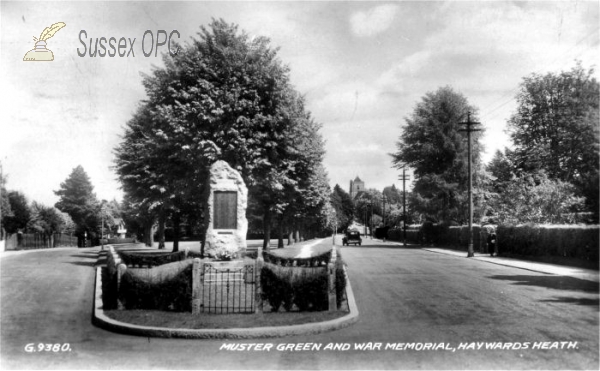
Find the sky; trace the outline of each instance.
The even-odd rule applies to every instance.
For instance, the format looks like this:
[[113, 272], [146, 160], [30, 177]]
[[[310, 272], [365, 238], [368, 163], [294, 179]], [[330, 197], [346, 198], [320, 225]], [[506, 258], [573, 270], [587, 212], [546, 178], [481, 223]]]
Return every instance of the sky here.
[[[163, 65], [160, 52], [167, 52], [167, 46], [161, 46], [158, 56], [149, 36], [156, 38], [159, 30], [179, 31], [180, 39], [173, 33], [174, 41], [186, 42], [214, 18], [221, 18], [253, 36], [267, 36], [279, 51], [279, 59], [290, 67], [291, 82], [306, 99], [306, 104], [314, 119], [322, 125], [321, 132], [326, 141], [325, 164], [332, 188], [336, 183], [348, 192], [349, 181], [359, 175], [368, 188], [382, 189], [392, 184], [401, 187], [400, 171], [392, 167], [390, 153], [394, 152], [405, 122], [425, 94], [448, 85], [479, 109], [478, 119], [485, 128], [483, 161], [488, 162], [497, 150], [510, 146], [506, 123], [516, 108], [515, 97], [525, 76], [570, 70], [578, 59], [586, 69], [599, 61], [599, 1], [520, 2], [500, 1], [405, 1], [385, 2], [381, 1], [187, 2], [1, 2], [0, 8], [0, 160], [4, 174], [8, 176], [7, 189], [22, 191], [30, 199], [52, 206], [59, 199], [54, 193], [77, 166], [81, 165], [89, 175], [98, 199], [121, 200], [123, 195], [113, 169], [114, 149], [122, 139], [124, 127], [145, 95], [141, 75]], [[133, 55], [110, 58], [83, 56], [83, 44], [100, 37], [134, 39]], [[46, 42], [55, 56], [52, 62], [24, 62], [23, 58], [46, 27], [62, 21], [67, 25]]]

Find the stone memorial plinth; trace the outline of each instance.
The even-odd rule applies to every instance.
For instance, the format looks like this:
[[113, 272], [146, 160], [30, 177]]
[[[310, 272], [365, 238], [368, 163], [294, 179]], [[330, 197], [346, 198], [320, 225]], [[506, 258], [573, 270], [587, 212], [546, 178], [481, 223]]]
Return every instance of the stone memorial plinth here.
[[210, 167], [209, 184], [209, 193], [207, 203], [206, 221], [207, 225], [205, 250], [207, 254], [213, 257], [226, 253], [239, 256], [241, 252], [246, 251], [246, 238], [248, 223], [246, 218], [247, 198], [247, 188], [239, 172], [232, 168], [224, 161], [217, 161]]

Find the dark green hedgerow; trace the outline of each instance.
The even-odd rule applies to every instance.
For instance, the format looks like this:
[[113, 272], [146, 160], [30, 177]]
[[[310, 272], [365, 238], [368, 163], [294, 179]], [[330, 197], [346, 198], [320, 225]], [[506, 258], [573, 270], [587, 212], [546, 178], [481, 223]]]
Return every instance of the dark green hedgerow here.
[[149, 269], [128, 269], [122, 277], [121, 286], [119, 292], [119, 298], [124, 305], [126, 309], [152, 309], [176, 311], [191, 311], [192, 283], [192, 260], [172, 263]]
[[119, 255], [125, 264], [130, 267], [137, 266], [144, 266], [153, 267], [174, 262], [186, 260], [186, 251], [181, 251], [173, 253], [162, 252], [140, 253], [119, 251]]
[[337, 304], [337, 309], [341, 308], [342, 303], [344, 299], [346, 290], [346, 276], [344, 270], [344, 263], [340, 254], [339, 248], [337, 254], [338, 255], [335, 264], [335, 270], [336, 279], [335, 284]]
[[[407, 228], [406, 232], [407, 242], [413, 244], [421, 244], [423, 241], [422, 232], [418, 229], [411, 228]], [[404, 240], [404, 230], [401, 228], [395, 228], [387, 230], [387, 239], [394, 241], [400, 241], [400, 242]]]
[[313, 267], [317, 266], [326, 265], [331, 259], [331, 251], [329, 251], [320, 255], [314, 256], [307, 258], [284, 258], [272, 253], [265, 251], [263, 255], [265, 262], [273, 263], [283, 266]]
[[300, 311], [313, 310], [326, 310], [328, 305], [327, 284], [328, 286], [327, 267], [284, 267], [266, 262], [261, 272], [261, 285], [264, 297], [271, 306], [273, 311], [278, 311], [281, 305], [287, 311], [292, 310], [294, 303]]
[[[292, 310], [294, 306], [300, 311], [318, 310], [328, 310], [328, 277], [326, 265], [316, 266], [282, 266], [266, 262], [261, 272], [261, 283], [264, 299], [268, 301], [273, 311], [278, 311], [281, 306], [287, 311]], [[335, 263], [337, 308], [340, 308], [344, 299], [346, 280], [344, 269], [344, 263], [339, 253]], [[331, 257], [331, 251], [327, 255]]]
[[596, 225], [523, 225], [514, 226], [500, 225], [497, 230], [498, 247], [501, 255], [515, 255], [539, 257], [546, 256], [565, 257], [598, 262], [599, 256], [599, 235], [600, 227]]

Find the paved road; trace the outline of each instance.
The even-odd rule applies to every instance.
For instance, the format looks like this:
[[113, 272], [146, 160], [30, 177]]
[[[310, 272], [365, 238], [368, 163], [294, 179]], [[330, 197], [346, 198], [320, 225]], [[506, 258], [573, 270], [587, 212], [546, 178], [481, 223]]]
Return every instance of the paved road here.
[[[92, 293], [97, 249], [61, 249], [4, 256], [1, 260], [1, 332], [0, 369], [43, 369], [230, 369], [598, 369], [599, 323], [598, 284], [565, 276], [554, 276], [411, 248], [366, 240], [362, 247], [343, 247], [342, 254], [347, 264], [360, 313], [359, 322], [345, 329], [320, 335], [238, 341], [166, 339], [145, 338], [116, 334], [94, 327], [91, 323]], [[60, 353], [25, 353], [24, 348], [27, 343], [70, 343], [71, 351]], [[223, 344], [265, 343], [274, 345], [270, 351], [221, 351]], [[302, 343], [322, 344], [319, 351], [277, 351], [276, 346], [297, 346]], [[385, 349], [387, 344], [407, 344], [412, 344], [416, 349], [400, 350]], [[330, 342], [342, 347], [351, 346], [350, 350], [324, 350]], [[357, 345], [370, 342], [375, 347], [371, 350], [354, 350]], [[437, 350], [416, 350], [426, 343], [434, 343]], [[484, 350], [493, 343], [512, 349]], [[376, 343], [381, 343], [381, 350], [377, 350]]]

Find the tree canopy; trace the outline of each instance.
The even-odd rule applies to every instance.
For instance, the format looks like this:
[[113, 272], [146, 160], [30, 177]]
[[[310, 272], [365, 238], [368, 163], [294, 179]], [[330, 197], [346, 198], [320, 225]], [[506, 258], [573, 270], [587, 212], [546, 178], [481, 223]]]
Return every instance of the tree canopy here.
[[4, 227], [8, 233], [16, 233], [18, 230], [26, 228], [28, 223], [31, 218], [31, 212], [25, 195], [17, 191], [9, 191], [7, 195], [9, 202], [12, 215], [6, 216], [4, 220]]
[[[427, 93], [417, 104], [411, 116], [405, 119], [406, 124], [397, 145], [397, 151], [391, 155], [394, 167], [398, 169], [409, 166], [413, 171], [415, 179], [413, 191], [416, 196], [411, 198], [414, 210], [437, 220], [467, 220], [467, 206], [466, 197], [468, 178], [467, 142], [466, 136], [458, 131], [462, 128], [460, 123], [466, 121], [468, 112], [476, 122], [477, 112], [475, 107], [469, 104], [465, 97], [449, 87], [441, 87], [437, 91]], [[476, 187], [480, 178], [481, 156], [482, 146], [479, 141], [481, 134], [474, 132], [472, 153], [473, 163], [474, 184]]]
[[337, 184], [333, 187], [333, 191], [331, 194], [331, 205], [335, 211], [337, 220], [337, 228], [340, 230], [344, 230], [348, 228], [352, 223], [354, 219], [354, 203], [349, 194], [344, 190]]
[[598, 213], [598, 202], [599, 190], [598, 185], [600, 144], [599, 139], [599, 84], [593, 76], [593, 69], [585, 71], [579, 62], [573, 69], [559, 73], [533, 74], [523, 79], [517, 98], [518, 107], [508, 123], [511, 137], [514, 147], [511, 157], [516, 171], [530, 173], [542, 170], [551, 178], [576, 185], [579, 194], [585, 196], [590, 210]]
[[201, 214], [208, 168], [215, 160], [224, 160], [241, 173], [248, 187], [254, 211], [264, 216], [265, 240], [267, 240], [273, 215], [297, 215], [303, 201], [307, 209], [316, 203], [300, 196], [310, 194], [311, 179], [318, 175], [324, 152], [322, 139], [319, 133], [320, 125], [314, 122], [304, 107], [304, 99], [294, 90], [289, 81], [289, 69], [277, 58], [277, 49], [271, 47], [268, 39], [263, 37], [252, 38], [233, 25], [221, 20], [213, 20], [207, 27], [203, 27], [190, 44], [181, 46], [178, 55], [164, 54], [164, 68], [157, 68], [142, 80], [148, 96], [127, 126], [123, 142], [115, 149], [115, 168], [126, 192], [135, 206], [144, 210], [146, 215], [172, 214], [175, 219], [184, 214], [184, 205], [188, 214]]
[[81, 234], [85, 231], [90, 232], [96, 232], [98, 228], [98, 211], [99, 204], [93, 191], [93, 186], [89, 177], [81, 165], [78, 165], [72, 172], [66, 180], [60, 184], [60, 189], [53, 192], [61, 199], [54, 205], [57, 209], [64, 212], [69, 215], [77, 227], [77, 233]]

